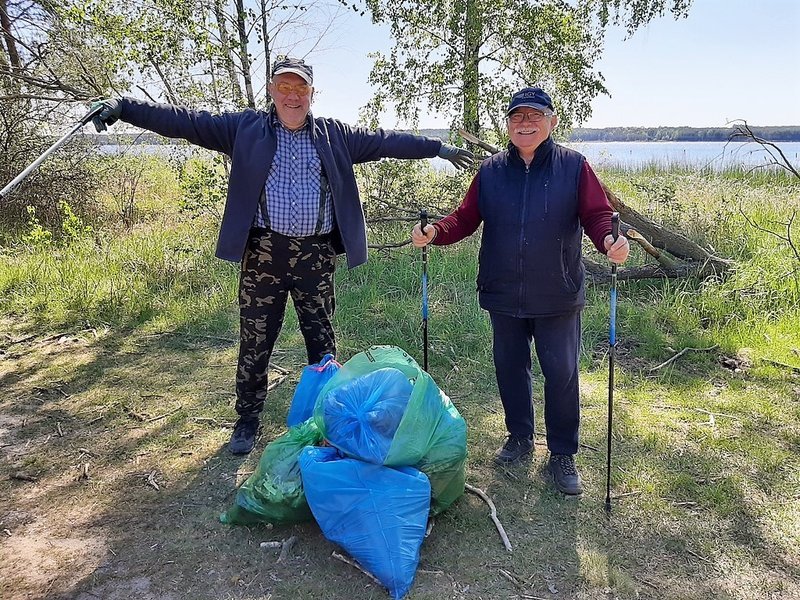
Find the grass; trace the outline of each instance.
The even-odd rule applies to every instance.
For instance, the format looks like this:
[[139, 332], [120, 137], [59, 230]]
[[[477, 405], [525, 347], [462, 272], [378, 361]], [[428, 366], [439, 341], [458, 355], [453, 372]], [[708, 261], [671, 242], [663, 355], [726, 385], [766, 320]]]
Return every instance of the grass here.
[[[654, 172], [603, 174], [603, 179], [637, 210], [706, 242], [738, 265], [726, 280], [620, 282], [614, 425], [613, 512], [605, 515], [608, 290], [601, 286], [588, 288], [581, 359], [582, 443], [579, 464], [588, 491], [578, 500], [554, 493], [545, 478], [546, 446], [541, 438], [530, 462], [508, 470], [494, 468], [490, 457], [505, 435], [501, 408], [494, 381], [488, 321], [475, 299], [476, 240], [430, 251], [430, 372], [469, 423], [467, 481], [491, 494], [514, 549], [506, 553], [480, 499], [468, 494], [440, 516], [422, 548], [421, 564], [409, 599], [472, 598], [800, 598], [800, 377], [787, 365], [800, 366], [798, 265], [788, 246], [775, 236], [748, 226], [738, 208], [761, 226], [777, 230], [798, 205], [798, 186], [781, 177], [749, 179], [739, 175]], [[273, 380], [257, 451], [247, 458], [230, 457], [223, 447], [230, 433], [237, 348], [236, 268], [213, 258], [214, 223], [152, 209], [128, 230], [97, 226], [87, 237], [43, 246], [8, 245], [0, 265], [0, 466], [4, 475], [0, 480], [0, 595], [5, 598], [387, 598], [386, 593], [357, 571], [330, 557], [334, 549], [315, 524], [229, 527], [216, 519], [233, 501], [235, 487], [253, 471], [263, 446], [280, 434], [305, 353], [291, 308], [278, 342]], [[372, 254], [366, 266], [337, 272], [337, 329], [341, 361], [375, 343], [396, 344], [422, 361], [420, 252], [407, 248]], [[285, 563], [258, 543], [293, 536], [299, 540]], [[372, 232], [372, 243], [404, 237], [406, 227]], [[542, 431], [541, 380], [534, 364], [538, 430]], [[668, 365], [654, 369], [686, 347], [696, 348]]]

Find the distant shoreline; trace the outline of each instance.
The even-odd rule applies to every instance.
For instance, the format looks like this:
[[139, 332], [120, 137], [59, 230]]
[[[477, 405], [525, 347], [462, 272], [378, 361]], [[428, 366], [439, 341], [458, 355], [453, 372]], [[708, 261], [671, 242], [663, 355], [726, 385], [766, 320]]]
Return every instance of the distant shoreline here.
[[[636, 141], [649, 142], [667, 141], [672, 142], [700, 142], [729, 141], [734, 128], [725, 127], [610, 127], [608, 128], [574, 128], [565, 141], [571, 142], [632, 142]], [[180, 144], [184, 142], [169, 140], [151, 132], [103, 134], [86, 134], [94, 139], [96, 143], [102, 145], [137, 144], [156, 145], [173, 143]], [[796, 126], [778, 126], [750, 127], [755, 135], [770, 142], [800, 142], [800, 125]], [[450, 132], [446, 129], [420, 129], [419, 134], [449, 140]]]

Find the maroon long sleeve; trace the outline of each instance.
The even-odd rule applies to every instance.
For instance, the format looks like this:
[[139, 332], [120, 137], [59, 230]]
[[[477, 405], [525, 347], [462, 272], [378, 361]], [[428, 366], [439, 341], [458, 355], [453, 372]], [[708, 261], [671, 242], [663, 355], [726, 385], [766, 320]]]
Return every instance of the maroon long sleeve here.
[[[612, 211], [598, 178], [588, 163], [584, 160], [578, 187], [578, 198], [579, 202], [578, 215], [585, 232], [600, 253], [605, 254], [604, 241], [605, 236], [611, 233], [611, 215]], [[434, 224], [437, 234], [432, 243], [436, 245], [447, 245], [457, 242], [474, 233], [482, 222], [478, 205], [479, 185], [479, 174], [476, 174], [461, 204], [450, 214]]]

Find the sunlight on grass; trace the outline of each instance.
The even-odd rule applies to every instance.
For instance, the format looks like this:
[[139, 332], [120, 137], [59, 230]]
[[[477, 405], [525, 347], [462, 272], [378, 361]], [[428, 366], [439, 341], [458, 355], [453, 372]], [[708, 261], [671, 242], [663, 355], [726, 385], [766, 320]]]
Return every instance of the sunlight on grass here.
[[[763, 228], [782, 232], [798, 202], [800, 186], [782, 175], [672, 171], [655, 166], [639, 173], [602, 172], [603, 179], [633, 207], [736, 263], [723, 278], [619, 282], [613, 426], [612, 516], [604, 516], [608, 377], [609, 289], [605, 285], [588, 286], [581, 353], [582, 444], [578, 462], [587, 490], [581, 499], [565, 499], [551, 490], [546, 474], [546, 440], [541, 434], [530, 462], [517, 469], [495, 469], [491, 456], [506, 434], [494, 376], [489, 319], [478, 305], [475, 288], [479, 234], [452, 247], [431, 247], [428, 252], [430, 373], [468, 422], [468, 479], [491, 494], [516, 547], [513, 555], [502, 554], [485, 505], [470, 495], [441, 516], [422, 553], [426, 569], [414, 597], [442, 598], [440, 583], [458, 597], [547, 596], [553, 580], [561, 597], [755, 598], [795, 594], [799, 587], [791, 576], [800, 558], [800, 379], [800, 265], [785, 240], [750, 226], [741, 213]], [[218, 222], [207, 215], [184, 214], [167, 170], [146, 188], [148, 196], [132, 225], [95, 223], [92, 234], [35, 245], [20, 239], [3, 248], [0, 264], [0, 318], [4, 326], [0, 372], [6, 441], [29, 436], [32, 448], [12, 466], [41, 474], [39, 498], [92, 502], [97, 512], [162, 502], [184, 503], [205, 543], [254, 544], [264, 531], [218, 530], [215, 518], [231, 500], [231, 491], [259, 459], [255, 454], [230, 465], [223, 451], [232, 424], [238, 328], [237, 295], [238, 265], [213, 258]], [[369, 263], [351, 271], [339, 257], [335, 322], [340, 361], [376, 343], [398, 345], [422, 363], [422, 254], [409, 246], [371, 253]], [[286, 412], [306, 355], [291, 302], [270, 370], [271, 389], [262, 419], [262, 445], [284, 432]], [[397, 243], [408, 238], [409, 223], [370, 225], [370, 243]], [[544, 433], [541, 375], [533, 360], [537, 432]], [[315, 570], [330, 576], [329, 548], [319, 560], [311, 543], [302, 549]], [[365, 589], [358, 575], [334, 584], [360, 598]], [[446, 190], [426, 190], [422, 197], [433, 206], [445, 191], [453, 196], [461, 181]], [[167, 525], [177, 552], [186, 522]], [[513, 570], [519, 586], [497, 574], [497, 565]], [[79, 466], [91, 462], [90, 480], [78, 480]], [[25, 489], [8, 480], [1, 491], [14, 495]], [[650, 259], [634, 247], [632, 263], [646, 264]], [[147, 483], [152, 474], [160, 490]]]

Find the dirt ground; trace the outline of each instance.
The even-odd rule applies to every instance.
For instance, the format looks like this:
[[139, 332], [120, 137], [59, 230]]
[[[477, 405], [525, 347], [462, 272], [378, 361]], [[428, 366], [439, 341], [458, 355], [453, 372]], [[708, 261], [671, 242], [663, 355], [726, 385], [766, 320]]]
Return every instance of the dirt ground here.
[[[262, 420], [263, 428], [256, 451], [246, 458], [231, 456], [224, 447], [230, 434], [235, 345], [230, 340], [86, 330], [52, 334], [9, 333], [0, 355], [0, 595], [3, 599], [150, 600], [209, 599], [387, 599], [387, 592], [362, 573], [332, 555], [341, 550], [325, 539], [314, 522], [290, 526], [227, 526], [218, 518], [233, 502], [236, 487], [253, 471], [264, 445], [284, 431], [285, 413], [302, 361], [300, 356], [277, 355], [282, 368], [271, 375], [277, 384]], [[438, 518], [422, 547], [421, 561], [409, 599], [476, 598], [486, 599], [733, 598], [800, 599], [796, 554], [766, 543], [760, 556], [713, 554], [714, 532], [699, 534], [707, 517], [699, 513], [691, 526], [674, 518], [645, 519], [637, 495], [617, 500], [612, 519], [603, 513], [604, 455], [588, 449], [581, 457], [587, 493], [580, 499], [565, 498], [551, 489], [544, 475], [546, 452], [540, 441], [530, 462], [509, 471], [491, 467], [491, 452], [503, 436], [499, 401], [485, 398], [470, 411], [468, 482], [490, 493], [515, 550], [506, 552], [482, 500], [468, 493]], [[292, 547], [260, 548], [260, 542], [292, 539]], [[740, 546], [743, 553], [753, 546], [752, 536]]]

